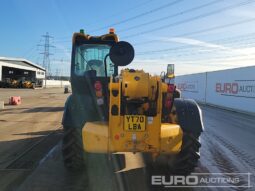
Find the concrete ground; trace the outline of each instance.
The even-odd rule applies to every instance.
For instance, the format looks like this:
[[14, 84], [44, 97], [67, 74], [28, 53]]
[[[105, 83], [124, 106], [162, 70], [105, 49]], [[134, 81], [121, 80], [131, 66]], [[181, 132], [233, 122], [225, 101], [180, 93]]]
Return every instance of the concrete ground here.
[[[150, 178], [154, 175], [167, 175], [166, 169], [153, 169], [146, 168], [143, 162], [143, 158], [141, 154], [126, 153], [126, 168], [118, 172], [114, 172], [113, 167], [114, 162], [109, 162], [107, 156], [95, 154], [89, 156], [86, 169], [76, 172], [67, 171], [63, 166], [61, 152], [61, 131], [58, 131], [60, 124], [64, 101], [67, 96], [62, 89], [50, 89], [46, 90], [28, 90], [5, 92], [6, 97], [10, 95], [17, 94], [23, 95], [23, 103], [19, 106], [6, 106], [6, 111], [0, 111], [0, 164], [2, 169], [0, 179], [0, 190], [40, 191], [71, 190], [96, 190], [176, 190], [254, 190], [255, 182], [255, 148], [255, 117], [206, 106], [201, 106], [204, 121], [205, 131], [201, 137], [201, 158], [197, 167], [194, 173], [203, 173], [203, 177], [215, 177], [210, 173], [218, 173], [226, 178], [237, 178], [242, 181], [235, 183], [228, 183], [227, 187], [221, 188], [210, 187], [182, 188], [166, 188], [161, 185], [152, 186]], [[44, 142], [52, 144], [41, 144], [49, 150], [43, 150], [39, 144], [36, 155], [32, 153], [28, 156], [33, 156], [37, 157], [39, 162], [37, 165], [15, 164], [15, 162], [11, 164], [7, 163], [40, 139], [52, 132], [56, 132], [53, 136]], [[2, 89], [0, 89], [0, 96], [4, 95]], [[24, 157], [22, 161], [30, 161]], [[253, 187], [247, 188], [248, 183]], [[59, 140], [54, 142], [52, 139]]]
[[[22, 169], [16, 170], [12, 169], [14, 161], [17, 157], [29, 151], [35, 145], [42, 141], [50, 134], [54, 133], [61, 128], [61, 120], [65, 101], [68, 95], [63, 93], [63, 88], [53, 89], [40, 89], [36, 90], [28, 89], [0, 89], [0, 100], [5, 101], [5, 108], [0, 111], [0, 172], [1, 176], [0, 181], [0, 191], [11, 183], [18, 181], [23, 176], [29, 174], [30, 168], [24, 168], [24, 166], [28, 166], [32, 167], [37, 164], [32, 164], [34, 160], [25, 159], [26, 164], [21, 164], [23, 165]], [[21, 105], [13, 106], [15, 105], [9, 105], [8, 102], [10, 96], [21, 96], [22, 101]], [[41, 155], [46, 153], [56, 144], [49, 140], [44, 141], [49, 142], [54, 145], [45, 145], [40, 149]], [[51, 135], [58, 140], [60, 136]], [[36, 154], [32, 157], [41, 157]]]

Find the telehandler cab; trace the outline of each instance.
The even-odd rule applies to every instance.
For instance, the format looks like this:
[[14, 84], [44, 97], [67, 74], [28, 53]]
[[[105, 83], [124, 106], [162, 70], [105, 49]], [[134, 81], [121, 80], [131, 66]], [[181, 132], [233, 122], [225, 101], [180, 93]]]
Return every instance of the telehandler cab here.
[[102, 153], [109, 154], [119, 152], [130, 152], [134, 153], [141, 152], [147, 155], [151, 156], [152, 163], [163, 163], [168, 168], [169, 172], [179, 174], [188, 174], [192, 172], [196, 166], [199, 158], [199, 147], [200, 149], [199, 137], [203, 129], [200, 107], [194, 101], [189, 99], [181, 99], [176, 92], [174, 85], [167, 82], [167, 76], [163, 79], [158, 76], [152, 76], [142, 70], [126, 69], [122, 69], [119, 75], [118, 70], [120, 66], [125, 66], [131, 63], [134, 57], [134, 48], [128, 43], [120, 40], [111, 28], [109, 33], [101, 36], [92, 36], [85, 34], [83, 30], [78, 33], [74, 33], [73, 40], [71, 67], [71, 76], [72, 94], [68, 98], [65, 105], [65, 109], [62, 122], [65, 134], [63, 141], [62, 152], [65, 166], [72, 169], [86, 165], [86, 154], [93, 153]]

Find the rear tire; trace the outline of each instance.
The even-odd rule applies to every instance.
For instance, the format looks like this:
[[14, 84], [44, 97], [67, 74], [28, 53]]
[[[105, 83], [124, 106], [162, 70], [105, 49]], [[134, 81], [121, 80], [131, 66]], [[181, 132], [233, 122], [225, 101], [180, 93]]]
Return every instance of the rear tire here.
[[176, 98], [180, 98], [181, 97], [181, 93], [180, 90], [176, 89], [175, 90], [173, 94], [174, 100]]
[[168, 162], [168, 167], [169, 171], [173, 174], [187, 175], [194, 171], [195, 167], [197, 167], [197, 164], [200, 157], [199, 150], [199, 149], [201, 146], [201, 145], [198, 138], [200, 136], [198, 135], [194, 135], [190, 133], [185, 133], [184, 131], [183, 138], [182, 142], [183, 141], [180, 153], [173, 157]]
[[84, 166], [84, 154], [82, 141], [81, 130], [77, 129], [79, 128], [68, 127], [66, 128], [64, 128], [64, 135], [62, 145], [62, 151], [63, 161], [66, 168], [70, 170], [81, 170]]

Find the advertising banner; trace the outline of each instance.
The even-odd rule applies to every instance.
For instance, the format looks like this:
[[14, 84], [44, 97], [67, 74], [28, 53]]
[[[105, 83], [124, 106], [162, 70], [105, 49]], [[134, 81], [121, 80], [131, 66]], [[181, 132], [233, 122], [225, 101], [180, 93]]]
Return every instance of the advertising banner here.
[[249, 67], [245, 67], [225, 70], [195, 74], [179, 76], [176, 77], [176, 84], [177, 88], [181, 90], [181, 94], [183, 98], [188, 98], [196, 100], [196, 101], [218, 106], [231, 109], [236, 111], [240, 111], [252, 113], [255, 113], [255, 66], [251, 66]]
[[177, 76], [175, 79], [176, 88], [180, 90], [181, 90], [181, 94], [183, 98], [191, 98], [196, 100], [197, 101], [201, 102], [205, 102], [205, 98], [206, 80], [206, 75], [205, 73], [201, 73], [199, 74], [185, 75], [181, 76]]
[[206, 100], [207, 103], [221, 106], [229, 108], [236, 110], [240, 110], [248, 112], [255, 112], [255, 67], [245, 67], [243, 68], [233, 69], [207, 73], [207, 77]]

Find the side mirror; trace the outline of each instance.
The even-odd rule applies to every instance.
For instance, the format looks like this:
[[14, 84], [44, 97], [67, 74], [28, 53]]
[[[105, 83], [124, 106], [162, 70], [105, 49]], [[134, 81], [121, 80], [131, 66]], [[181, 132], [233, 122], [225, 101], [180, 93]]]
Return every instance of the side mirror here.
[[131, 63], [134, 58], [134, 50], [133, 46], [129, 43], [124, 41], [119, 41], [121, 42], [118, 42], [114, 45], [111, 47], [109, 55], [111, 60], [115, 65], [120, 66], [125, 66]]

